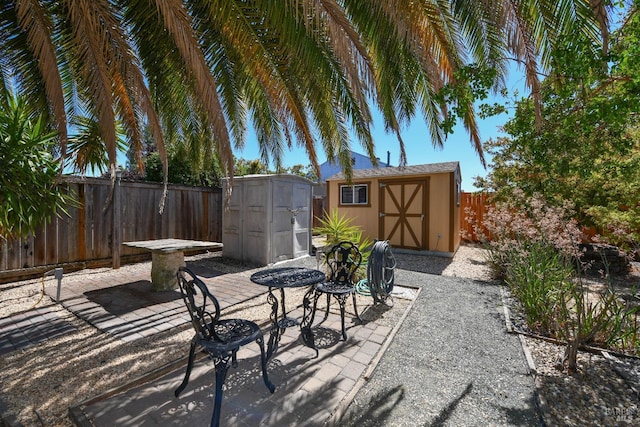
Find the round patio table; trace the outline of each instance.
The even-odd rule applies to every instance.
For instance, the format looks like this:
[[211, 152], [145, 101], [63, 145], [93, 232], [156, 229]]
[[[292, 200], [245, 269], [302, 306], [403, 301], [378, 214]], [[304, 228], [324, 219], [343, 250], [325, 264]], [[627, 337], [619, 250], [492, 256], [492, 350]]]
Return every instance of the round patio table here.
[[[250, 280], [256, 284], [268, 287], [267, 301], [272, 307], [271, 315], [272, 329], [267, 348], [267, 358], [269, 359], [277, 349], [281, 336], [287, 327], [300, 325], [300, 322], [294, 318], [288, 317], [285, 302], [285, 288], [293, 288], [308, 287], [323, 282], [326, 278], [325, 273], [319, 270], [299, 267], [282, 267], [278, 268], [272, 268], [259, 271], [251, 275]], [[277, 297], [273, 294], [273, 289], [280, 289], [280, 303], [279, 305]], [[282, 318], [278, 316], [279, 306], [282, 311]]]

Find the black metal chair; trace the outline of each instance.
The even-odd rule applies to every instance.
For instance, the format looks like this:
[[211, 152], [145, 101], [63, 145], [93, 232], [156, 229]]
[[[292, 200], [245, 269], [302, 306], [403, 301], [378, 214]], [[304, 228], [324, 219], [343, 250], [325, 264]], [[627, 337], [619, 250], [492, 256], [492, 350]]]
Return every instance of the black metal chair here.
[[177, 398], [187, 385], [193, 365], [196, 347], [201, 347], [214, 362], [216, 374], [215, 397], [214, 409], [211, 421], [211, 426], [219, 426], [223, 387], [230, 364], [237, 368], [236, 354], [241, 346], [254, 342], [259, 345], [261, 354], [261, 364], [263, 381], [272, 394], [276, 388], [268, 379], [263, 335], [257, 324], [251, 321], [240, 319], [220, 319], [221, 309], [218, 301], [199, 278], [187, 268], [181, 267], [177, 273], [179, 286], [182, 296], [191, 318], [192, 324], [196, 332], [191, 342], [188, 364], [184, 379], [174, 393]]
[[309, 328], [313, 323], [317, 306], [317, 301], [323, 294], [327, 294], [327, 306], [324, 318], [320, 323], [324, 322], [328, 318], [332, 296], [339, 302], [340, 309], [342, 332], [342, 338], [346, 341], [347, 337], [345, 325], [345, 308], [347, 297], [352, 296], [355, 314], [358, 320], [362, 322], [357, 310], [355, 280], [355, 274], [359, 267], [362, 261], [362, 255], [356, 245], [348, 241], [343, 241], [333, 246], [325, 255], [325, 261], [329, 268], [329, 272], [327, 281], [316, 285], [309, 291], [305, 297], [307, 306], [313, 299], [313, 306], [311, 312], [311, 317], [308, 322]]

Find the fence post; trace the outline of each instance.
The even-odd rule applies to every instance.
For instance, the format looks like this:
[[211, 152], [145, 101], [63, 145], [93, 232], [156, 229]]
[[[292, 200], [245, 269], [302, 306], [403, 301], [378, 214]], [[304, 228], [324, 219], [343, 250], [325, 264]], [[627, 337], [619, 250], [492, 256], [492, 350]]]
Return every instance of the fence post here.
[[116, 179], [113, 192], [113, 201], [112, 205], [113, 209], [112, 243], [112, 269], [120, 269], [120, 257], [121, 235], [121, 189], [120, 185], [121, 181], [122, 171], [118, 170], [116, 173]]

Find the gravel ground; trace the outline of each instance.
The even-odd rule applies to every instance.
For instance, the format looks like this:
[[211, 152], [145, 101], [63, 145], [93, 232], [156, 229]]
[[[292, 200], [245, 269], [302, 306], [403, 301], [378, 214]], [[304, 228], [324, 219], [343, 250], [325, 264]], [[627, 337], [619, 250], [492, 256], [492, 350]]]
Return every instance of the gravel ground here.
[[[359, 392], [343, 418], [341, 426], [431, 426], [442, 425], [465, 426], [516, 425], [540, 425], [541, 421], [536, 406], [533, 379], [530, 375], [518, 336], [506, 333], [501, 300], [501, 288], [498, 283], [462, 278], [466, 275], [480, 276], [487, 281], [490, 277], [477, 253], [469, 248], [462, 248], [452, 263], [448, 259], [434, 260], [442, 274], [457, 277], [445, 277], [429, 274], [424, 258], [398, 256], [400, 267], [396, 274], [396, 284], [412, 283], [422, 288], [414, 306], [368, 382]], [[459, 256], [468, 256], [469, 271], [458, 264]]]
[[[461, 246], [453, 259], [397, 254], [399, 267], [398, 280], [406, 280], [420, 285], [422, 289], [419, 299], [367, 385], [359, 393], [343, 419], [345, 426], [453, 425], [457, 426], [512, 425], [586, 426], [640, 426], [638, 407], [640, 395], [640, 361], [635, 358], [614, 357], [606, 353], [580, 352], [578, 356], [579, 371], [571, 376], [555, 367], [564, 353], [564, 347], [534, 338], [519, 336], [529, 360], [534, 380], [520, 370], [521, 354], [514, 354], [514, 346], [505, 330], [505, 317], [500, 300], [508, 291], [499, 288], [486, 264], [483, 250], [472, 246]], [[631, 275], [617, 280], [620, 287], [630, 289], [640, 283], [640, 266], [635, 262]], [[490, 331], [478, 328], [472, 336], [460, 334], [474, 322], [478, 324], [491, 323]], [[470, 279], [474, 281], [436, 278], [429, 274]], [[516, 317], [506, 297], [506, 308], [510, 318]], [[535, 405], [542, 416], [541, 421], [530, 410]], [[530, 395], [535, 389], [535, 399]]]
[[[523, 355], [518, 346], [519, 335], [505, 334], [504, 314], [499, 283], [492, 281], [481, 250], [471, 246], [462, 246], [453, 259], [397, 253], [396, 283], [422, 287], [419, 298], [368, 384], [359, 392], [340, 425], [387, 425], [391, 426], [438, 425], [539, 425], [533, 397], [536, 389], [541, 402], [546, 425], [588, 426], [640, 424], [638, 412], [638, 359], [609, 360], [600, 354], [579, 353], [579, 373], [569, 375], [555, 368], [564, 347], [529, 338], [523, 339], [535, 365], [535, 381], [523, 367]], [[67, 408], [166, 363], [184, 357], [184, 342], [190, 340], [191, 332], [188, 328], [154, 336], [152, 344], [144, 340], [127, 344], [108, 338], [41, 295], [42, 280], [0, 284], [0, 319], [34, 307], [51, 307], [76, 327], [77, 332], [47, 341], [29, 349], [0, 356], [0, 401], [26, 426], [70, 427]], [[225, 271], [233, 272], [247, 268], [225, 264]], [[201, 260], [223, 268], [214, 258]], [[100, 274], [96, 270], [72, 274]], [[307, 258], [304, 263], [315, 264], [315, 260]], [[124, 365], [129, 375], [122, 375]]]

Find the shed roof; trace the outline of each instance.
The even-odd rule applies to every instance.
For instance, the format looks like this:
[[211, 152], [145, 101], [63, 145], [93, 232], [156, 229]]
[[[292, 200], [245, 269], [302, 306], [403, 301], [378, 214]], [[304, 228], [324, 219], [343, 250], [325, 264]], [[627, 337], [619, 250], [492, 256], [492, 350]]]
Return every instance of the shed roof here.
[[[459, 167], [459, 162], [456, 161], [452, 162], [448, 162], [436, 163], [398, 167], [383, 167], [368, 169], [352, 170], [352, 179], [399, 176], [426, 175], [424, 174], [444, 173], [455, 172]], [[345, 176], [343, 172], [341, 172], [327, 178], [327, 181], [344, 180]]]

